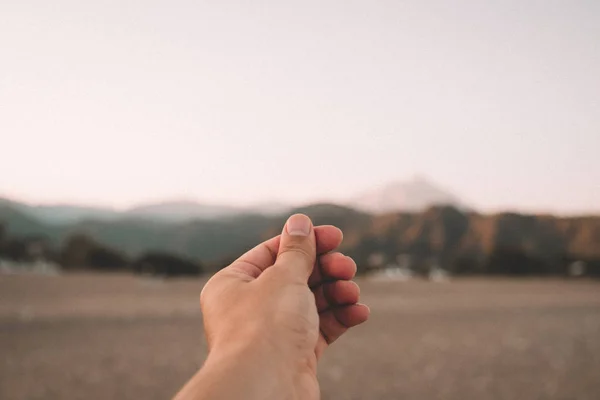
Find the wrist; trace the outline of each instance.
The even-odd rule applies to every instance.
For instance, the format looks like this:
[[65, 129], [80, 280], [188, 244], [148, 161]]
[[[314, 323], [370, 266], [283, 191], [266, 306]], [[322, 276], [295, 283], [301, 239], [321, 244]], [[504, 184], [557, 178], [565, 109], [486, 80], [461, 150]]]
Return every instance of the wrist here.
[[294, 362], [298, 357], [298, 355], [292, 354], [293, 350], [290, 345], [289, 341], [285, 343], [280, 342], [281, 335], [276, 335], [272, 336], [266, 333], [273, 330], [267, 330], [254, 324], [249, 324], [234, 330], [220, 331], [211, 338], [209, 349], [209, 353], [206, 362], [218, 361], [223, 362], [230, 359], [245, 360], [255, 365], [260, 365], [265, 364], [265, 369], [281, 372], [292, 373], [296, 366]]
[[294, 397], [289, 392], [295, 380], [293, 369], [285, 363], [282, 357], [278, 354], [263, 340], [235, 340], [222, 346], [216, 343], [212, 347], [202, 368], [179, 394], [175, 399], [180, 400], [194, 399], [227, 400], [236, 398], [252, 400], [262, 400], [266, 398], [273, 398], [284, 399]]
[[289, 354], [285, 354], [278, 346], [263, 336], [253, 336], [231, 338], [229, 341], [218, 341], [212, 345], [205, 363], [206, 368], [215, 365], [235, 365], [237, 368], [250, 371], [257, 370], [272, 378], [279, 380], [289, 380], [295, 373], [295, 367], [293, 359]]

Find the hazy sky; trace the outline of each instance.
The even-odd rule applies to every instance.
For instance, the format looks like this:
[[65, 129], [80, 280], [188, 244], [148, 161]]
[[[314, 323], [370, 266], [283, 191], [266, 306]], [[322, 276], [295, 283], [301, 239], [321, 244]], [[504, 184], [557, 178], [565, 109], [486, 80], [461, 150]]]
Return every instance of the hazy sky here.
[[0, 1], [0, 194], [34, 202], [70, 202], [122, 206], [159, 199], [187, 197], [207, 201], [241, 204], [264, 200], [300, 201], [341, 198], [390, 181], [424, 174], [482, 210], [509, 208], [565, 212], [600, 211], [600, 1], [317, 1], [63, 1]]

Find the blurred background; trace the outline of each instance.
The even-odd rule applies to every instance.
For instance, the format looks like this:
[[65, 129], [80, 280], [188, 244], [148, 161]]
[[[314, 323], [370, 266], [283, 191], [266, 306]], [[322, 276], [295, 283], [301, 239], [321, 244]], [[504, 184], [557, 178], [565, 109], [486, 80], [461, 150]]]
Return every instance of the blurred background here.
[[346, 235], [341, 250], [357, 260], [362, 302], [370, 305], [373, 318], [331, 347], [318, 371], [324, 399], [597, 399], [600, 388], [600, 73], [600, 3], [593, 1], [269, 1], [265, 2], [132, 0], [92, 2], [0, 1], [0, 399], [169, 399], [201, 364], [206, 354], [197, 295], [209, 276], [261, 241], [278, 233], [291, 212], [305, 212], [318, 224], [336, 224]]

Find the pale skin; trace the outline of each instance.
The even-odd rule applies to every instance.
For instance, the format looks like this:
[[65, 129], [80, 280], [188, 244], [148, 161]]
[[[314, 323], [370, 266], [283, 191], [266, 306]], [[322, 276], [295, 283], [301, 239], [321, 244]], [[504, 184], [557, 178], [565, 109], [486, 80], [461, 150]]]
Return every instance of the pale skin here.
[[209, 353], [204, 365], [175, 396], [175, 400], [231, 400], [235, 399], [260, 400], [271, 399], [316, 400], [321, 397], [317, 377], [317, 365], [325, 350], [350, 328], [366, 321], [369, 315], [368, 306], [358, 303], [360, 289], [352, 280], [356, 272], [356, 265], [352, 259], [334, 251], [342, 242], [342, 232], [334, 226], [313, 226], [309, 218], [300, 213], [289, 218], [280, 235], [257, 246], [212, 277], [202, 291], [200, 298]]

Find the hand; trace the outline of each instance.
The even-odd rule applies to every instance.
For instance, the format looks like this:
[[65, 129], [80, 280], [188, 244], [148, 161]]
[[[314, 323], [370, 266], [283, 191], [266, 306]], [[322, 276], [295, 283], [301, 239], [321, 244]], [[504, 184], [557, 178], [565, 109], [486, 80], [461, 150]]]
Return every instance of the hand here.
[[288, 220], [282, 234], [259, 245], [213, 276], [201, 292], [201, 303], [209, 352], [205, 365], [180, 393], [177, 399], [318, 399], [320, 395], [316, 374], [317, 362], [326, 348], [349, 328], [367, 320], [369, 313], [368, 307], [358, 303], [359, 288], [352, 280], [357, 270], [353, 260], [339, 253], [331, 252], [341, 244], [342, 232], [333, 226], [313, 227], [308, 217], [297, 213]]

